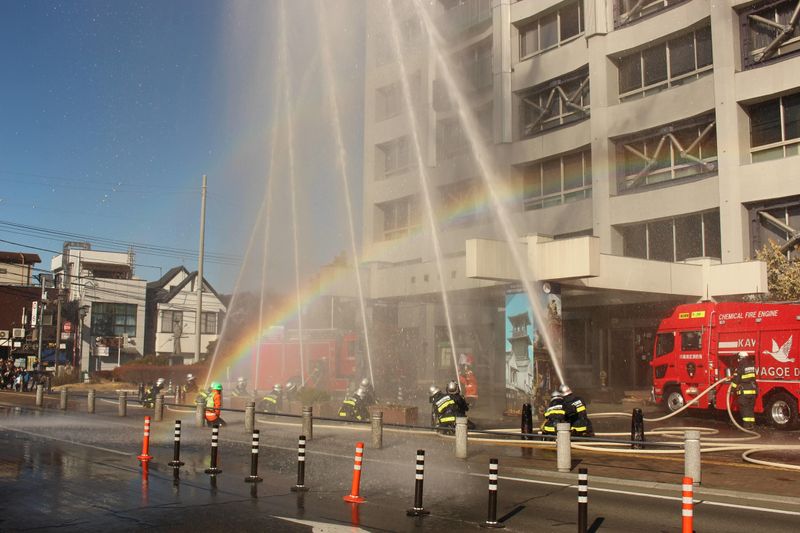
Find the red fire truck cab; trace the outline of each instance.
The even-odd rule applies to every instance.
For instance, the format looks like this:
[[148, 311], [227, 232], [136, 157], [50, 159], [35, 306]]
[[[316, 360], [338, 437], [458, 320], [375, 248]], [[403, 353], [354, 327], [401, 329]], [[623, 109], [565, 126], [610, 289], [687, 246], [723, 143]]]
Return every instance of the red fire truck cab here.
[[[754, 357], [757, 370], [758, 393], [755, 411], [761, 414], [775, 427], [789, 429], [798, 425], [798, 401], [800, 397], [800, 304], [784, 303], [724, 303], [703, 302], [677, 306], [669, 317], [661, 321], [655, 339], [652, 363], [654, 383], [653, 388], [654, 399], [670, 411], [675, 411], [697, 396], [719, 379], [736, 370], [738, 352], [744, 351]], [[725, 410], [729, 384], [725, 382], [689, 408]], [[735, 398], [731, 397], [731, 405], [736, 409]]]
[[[332, 392], [341, 392], [346, 391], [351, 382], [357, 378], [357, 354], [358, 338], [357, 334], [334, 329], [303, 329], [302, 342], [298, 331], [275, 328], [262, 341], [260, 347], [256, 348], [252, 362], [252, 374], [255, 378], [254, 387], [259, 390], [271, 390], [274, 384], [286, 384], [289, 380], [300, 386], [304, 377], [306, 387], [320, 388]], [[301, 358], [303, 371], [301, 373]]]

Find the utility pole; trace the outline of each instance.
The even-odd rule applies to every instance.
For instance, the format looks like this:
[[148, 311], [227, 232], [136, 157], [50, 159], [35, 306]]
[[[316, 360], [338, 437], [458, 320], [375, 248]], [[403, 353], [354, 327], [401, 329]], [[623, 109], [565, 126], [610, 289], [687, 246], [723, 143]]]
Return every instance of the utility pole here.
[[57, 305], [57, 309], [55, 349], [55, 375], [58, 375], [59, 360], [60, 352], [61, 329], [62, 293], [58, 281], [56, 284]]
[[194, 358], [195, 363], [199, 362], [201, 349], [201, 328], [202, 306], [203, 270], [204, 245], [205, 212], [206, 206], [207, 178], [204, 174], [202, 178], [201, 201], [200, 230], [199, 239], [198, 272], [196, 281], [197, 301], [197, 307], [195, 324], [196, 336], [196, 340]]

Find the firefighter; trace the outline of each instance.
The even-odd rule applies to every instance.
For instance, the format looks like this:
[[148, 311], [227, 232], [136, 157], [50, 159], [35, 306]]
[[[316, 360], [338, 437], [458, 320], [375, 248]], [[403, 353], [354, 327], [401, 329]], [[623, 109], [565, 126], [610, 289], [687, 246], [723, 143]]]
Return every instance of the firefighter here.
[[457, 416], [461, 417], [465, 417], [468, 410], [469, 410], [469, 406], [467, 402], [461, 394], [458, 386], [455, 381], [450, 381], [446, 388], [447, 393], [453, 400], [456, 404], [457, 410]]
[[437, 388], [437, 392], [431, 395], [431, 400], [433, 408], [434, 425], [438, 428], [452, 429], [455, 425], [456, 417], [461, 416], [459, 412], [460, 408], [456, 401], [449, 393], [443, 394]]
[[376, 404], [377, 402], [376, 396], [370, 380], [367, 378], [363, 378], [360, 383], [360, 387], [365, 391], [365, 398], [364, 400], [368, 406]]
[[247, 388], [247, 382], [244, 377], [240, 377], [237, 379], [237, 383], [232, 392], [233, 396], [241, 397], [245, 397], [249, 395]]
[[461, 389], [463, 392], [466, 400], [469, 405], [473, 406], [477, 403], [478, 395], [478, 385], [476, 376], [469, 365], [466, 364], [461, 367], [460, 379]]
[[541, 427], [542, 434], [547, 435], [555, 435], [557, 432], [557, 424], [560, 423], [566, 422], [566, 413], [563, 396], [560, 390], [552, 391], [550, 403], [544, 413], [544, 420]]
[[211, 393], [206, 397], [205, 419], [208, 426], [210, 427], [216, 424], [222, 426], [227, 425], [221, 417], [222, 399], [222, 384], [218, 382], [213, 382], [211, 385]]
[[429, 401], [432, 407], [431, 410], [431, 423], [434, 428], [437, 424], [438, 418], [436, 404], [440, 398], [444, 397], [444, 393], [435, 385], [431, 385], [429, 389]]
[[735, 371], [731, 379], [731, 387], [736, 393], [737, 404], [740, 412], [744, 429], [753, 429], [755, 422], [754, 409], [755, 403], [758, 393], [758, 386], [756, 380], [756, 372], [753, 358], [746, 351], [740, 351], [737, 356], [738, 363]]
[[191, 393], [197, 393], [199, 389], [198, 388], [195, 378], [190, 372], [186, 377], [186, 382], [183, 386], [183, 390], [184, 394]]
[[572, 390], [568, 385], [562, 384], [559, 390], [563, 396], [566, 423], [569, 422], [571, 426], [571, 433], [576, 436], [594, 436], [592, 425], [587, 413], [586, 406], [581, 398], [574, 394]]
[[284, 398], [288, 401], [292, 401], [296, 399], [298, 391], [297, 385], [292, 381], [288, 381], [285, 385], [284, 394]]
[[367, 391], [363, 387], [359, 387], [353, 396], [346, 397], [338, 413], [338, 417], [351, 421], [357, 421], [368, 420], [369, 418], [368, 406], [366, 404]]
[[258, 409], [270, 413], [278, 413], [282, 407], [282, 390], [281, 385], [276, 383], [271, 392], [264, 396], [259, 404]]
[[164, 378], [158, 378], [154, 384], [151, 387], [145, 394], [142, 405], [147, 408], [154, 408], [156, 398], [163, 388], [165, 382]]

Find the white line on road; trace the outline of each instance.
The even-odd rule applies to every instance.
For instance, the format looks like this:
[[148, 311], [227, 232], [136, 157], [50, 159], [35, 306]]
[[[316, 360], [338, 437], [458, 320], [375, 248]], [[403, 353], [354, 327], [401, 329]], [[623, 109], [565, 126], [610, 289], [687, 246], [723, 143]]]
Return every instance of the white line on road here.
[[[789, 515], [800, 516], [800, 512], [728, 503], [699, 499], [695, 499], [695, 504], [717, 506], [747, 510]], [[613, 489], [591, 486], [589, 492], [603, 492], [619, 494], [677, 501], [681, 501], [682, 497], [677, 497]], [[554, 482], [503, 476], [498, 476], [498, 479], [512, 481], [535, 484], [565, 487], [578, 487], [574, 484]], [[486, 478], [487, 474], [471, 473], [469, 475]]]
[[16, 428], [4, 427], [3, 429], [51, 440], [70, 444], [82, 446], [99, 450], [125, 456], [131, 456], [134, 454], [122, 452], [112, 449], [93, 445], [71, 440], [51, 436], [32, 432]]

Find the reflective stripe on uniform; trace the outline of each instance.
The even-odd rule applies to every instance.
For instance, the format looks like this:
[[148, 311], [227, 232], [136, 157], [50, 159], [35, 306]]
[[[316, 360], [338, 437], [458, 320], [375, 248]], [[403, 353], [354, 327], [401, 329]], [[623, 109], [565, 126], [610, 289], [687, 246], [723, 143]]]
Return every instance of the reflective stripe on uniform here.
[[756, 377], [755, 373], [746, 373], [741, 376], [741, 379], [755, 379]]
[[755, 422], [755, 418], [753, 417], [742, 417], [742, 420], [745, 422]]
[[453, 422], [455, 422], [455, 417], [453, 416], [449, 416], [445, 417], [441, 417], [439, 420], [440, 423]]
[[571, 429], [574, 431], [585, 431], [587, 430], [587, 426], [573, 426]]
[[444, 411], [447, 407], [456, 405], [455, 404], [455, 402], [451, 399], [442, 404], [442, 405], [437, 407], [438, 412], [440, 413]]
[[264, 397], [263, 400], [273, 403], [277, 403], [277, 399], [272, 397], [271, 397], [267, 396], [269, 397]]
[[755, 390], [743, 390], [739, 393], [745, 395], [753, 395], [757, 394], [757, 391]]
[[545, 418], [556, 414], [563, 415], [565, 414], [565, 410], [561, 409], [548, 409], [544, 414]]
[[586, 410], [586, 408], [585, 406], [581, 406], [577, 408], [577, 412], [582, 412]]
[[355, 401], [353, 400], [344, 400], [343, 403], [349, 405], [355, 406]]

